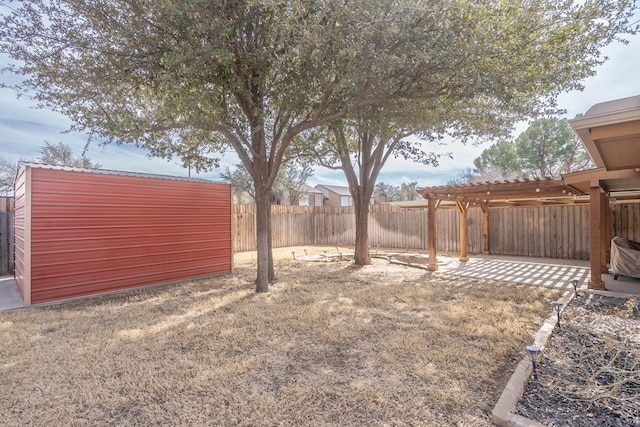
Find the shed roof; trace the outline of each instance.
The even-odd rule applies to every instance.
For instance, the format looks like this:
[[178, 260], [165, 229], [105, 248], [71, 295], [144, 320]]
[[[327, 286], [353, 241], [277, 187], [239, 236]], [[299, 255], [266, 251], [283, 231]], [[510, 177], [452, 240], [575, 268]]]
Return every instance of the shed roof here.
[[220, 182], [198, 178], [183, 177], [159, 174], [144, 173], [124, 171], [120, 171], [103, 169], [94, 169], [63, 166], [53, 165], [41, 163], [19, 161], [19, 167], [29, 167], [34, 168], [56, 170], [100, 174], [125, 176], [172, 180], [209, 183], [214, 183], [219, 184]]

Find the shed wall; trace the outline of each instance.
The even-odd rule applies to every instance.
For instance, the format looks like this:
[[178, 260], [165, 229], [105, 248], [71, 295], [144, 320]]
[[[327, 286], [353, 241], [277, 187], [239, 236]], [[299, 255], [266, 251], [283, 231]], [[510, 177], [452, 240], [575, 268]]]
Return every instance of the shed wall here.
[[231, 223], [231, 187], [227, 185], [201, 182], [39, 168], [33, 168], [31, 180], [31, 302], [36, 303], [226, 272], [232, 270]]
[[30, 283], [30, 268], [28, 264], [29, 258], [29, 240], [25, 238], [29, 227], [25, 226], [28, 216], [28, 207], [27, 176], [28, 170], [25, 168], [19, 168], [14, 184], [14, 275], [18, 290], [25, 304], [30, 304], [30, 293], [29, 289]]

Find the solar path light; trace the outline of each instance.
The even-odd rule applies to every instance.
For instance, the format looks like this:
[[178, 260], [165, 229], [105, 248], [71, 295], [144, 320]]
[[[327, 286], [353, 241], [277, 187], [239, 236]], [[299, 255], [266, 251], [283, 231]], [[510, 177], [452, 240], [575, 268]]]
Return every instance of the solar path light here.
[[578, 293], [577, 289], [579, 284], [579, 280], [576, 278], [572, 280], [571, 283], [573, 285], [574, 289], [575, 295], [578, 295]]
[[532, 364], [533, 374], [533, 378], [537, 380], [536, 364], [540, 359], [542, 355], [542, 349], [535, 345], [531, 345], [526, 347], [525, 346], [525, 350], [529, 359]]
[[560, 326], [560, 315], [563, 304], [561, 301], [554, 301], [551, 303], [557, 314], [557, 322], [559, 328]]

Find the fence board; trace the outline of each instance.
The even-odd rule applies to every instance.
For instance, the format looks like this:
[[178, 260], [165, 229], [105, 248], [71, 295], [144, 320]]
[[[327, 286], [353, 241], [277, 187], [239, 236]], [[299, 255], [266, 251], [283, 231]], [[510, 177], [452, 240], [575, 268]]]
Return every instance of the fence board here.
[[612, 236], [620, 236], [633, 241], [640, 241], [640, 202], [634, 203], [616, 203], [611, 206], [612, 230], [611, 229]]
[[[490, 253], [498, 255], [509, 255], [543, 257], [555, 257], [585, 260], [589, 258], [589, 205], [584, 205], [490, 208], [489, 213]], [[317, 207], [273, 206], [272, 227], [273, 247], [297, 246], [313, 244], [351, 246], [355, 245], [355, 215], [352, 207]], [[427, 209], [403, 209], [388, 205], [372, 205], [369, 211], [369, 241], [372, 248], [394, 248], [426, 251], [428, 238]], [[611, 236], [621, 236], [634, 241], [640, 241], [640, 202], [611, 204]], [[13, 198], [0, 198], [0, 274], [12, 274], [14, 261], [13, 240]], [[234, 205], [235, 239], [236, 252], [256, 250], [255, 205]], [[455, 209], [439, 209], [436, 214], [437, 228], [437, 247], [439, 251], [459, 252], [459, 212]], [[468, 217], [469, 254], [481, 253], [483, 244], [482, 225], [482, 213], [478, 206], [469, 206]]]

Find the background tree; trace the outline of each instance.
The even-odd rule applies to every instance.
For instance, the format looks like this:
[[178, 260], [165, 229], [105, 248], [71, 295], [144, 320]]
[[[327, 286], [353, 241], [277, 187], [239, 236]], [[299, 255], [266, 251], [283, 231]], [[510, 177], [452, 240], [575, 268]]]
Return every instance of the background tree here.
[[522, 133], [517, 137], [514, 144], [503, 139], [482, 152], [481, 156], [473, 160], [476, 168], [477, 179], [482, 181], [505, 180], [520, 178], [533, 178], [556, 177], [564, 174], [586, 169], [592, 165], [589, 156], [582, 144], [565, 119], [551, 117], [536, 120]]
[[519, 177], [521, 173], [519, 160], [513, 143], [506, 140], [501, 140], [483, 151], [479, 157], [474, 160], [475, 172], [479, 180], [484, 181], [507, 180]]
[[41, 149], [40, 156], [34, 161], [51, 165], [94, 169], [98, 169], [102, 166], [97, 163], [93, 163], [90, 157], [86, 153], [86, 146], [81, 155], [74, 157], [73, 152], [69, 145], [59, 142], [56, 144], [52, 144], [45, 140], [43, 147]]
[[534, 121], [523, 133], [518, 136], [515, 142], [515, 150], [518, 158], [518, 162], [523, 175], [535, 178], [553, 177], [583, 169], [589, 164], [589, 157], [573, 130], [565, 119], [552, 117]]
[[[273, 195], [279, 198], [286, 198], [291, 205], [297, 205], [301, 196], [304, 192], [303, 188], [307, 180], [311, 175], [313, 171], [313, 167], [307, 162], [301, 159], [297, 159], [283, 166], [275, 181]], [[237, 203], [248, 203], [254, 201], [254, 188], [251, 176], [246, 170], [242, 164], [236, 164], [232, 171], [228, 166], [219, 176], [234, 187], [234, 196]]]
[[251, 176], [246, 170], [242, 164], [236, 164], [234, 169], [232, 170], [227, 166], [225, 167], [224, 172], [220, 173], [220, 177], [231, 184], [233, 188], [234, 197], [236, 203], [241, 204], [252, 202], [255, 199], [254, 194], [254, 187]]
[[[603, 61], [598, 50], [629, 30], [627, 23], [634, 10], [633, 0], [587, 0], [578, 4], [541, 0], [510, 2], [452, 0], [431, 8], [417, 1], [375, 2], [345, 2], [336, 0], [280, 2], [265, 0], [131, 2], [127, 0], [25, 0], [0, 25], [0, 49], [16, 61], [7, 70], [26, 76], [18, 89], [33, 89], [39, 104], [62, 112], [74, 121], [73, 129], [111, 141], [141, 144], [152, 151], [169, 152], [182, 135], [220, 151], [231, 145], [253, 178], [257, 209], [257, 291], [267, 291], [269, 280], [274, 278], [269, 223], [272, 186], [295, 138], [305, 131], [351, 115], [368, 106], [386, 106], [401, 101], [423, 101], [425, 111], [456, 123], [475, 115], [478, 120], [495, 120], [506, 127], [515, 121], [553, 108], [558, 92], [580, 88], [579, 80], [593, 74], [593, 67]], [[372, 191], [373, 183], [363, 191], [354, 188], [359, 195]]]
[[401, 201], [410, 201], [420, 199], [423, 197], [417, 192], [418, 185], [418, 181], [413, 181], [408, 183], [402, 183], [399, 188], [400, 198]]
[[17, 169], [17, 164], [7, 159], [0, 158], [0, 195], [5, 196], [9, 196], [13, 195], [14, 190], [13, 183], [16, 175]]
[[445, 183], [448, 185], [458, 185], [470, 183], [475, 182], [478, 176], [476, 171], [475, 171], [470, 167], [466, 167], [468, 168], [461, 170], [456, 177], [450, 179]]
[[[93, 163], [91, 159], [84, 150], [80, 156], [74, 156], [73, 151], [70, 146], [61, 142], [54, 145], [45, 140], [40, 152], [40, 156], [31, 161], [52, 165], [96, 169], [102, 166], [97, 163]], [[4, 158], [0, 158], [0, 195], [13, 195], [13, 182], [17, 172], [18, 166], [18, 162], [13, 162]], [[21, 159], [21, 161], [29, 161], [27, 160]]]
[[282, 166], [276, 179], [274, 186], [274, 192], [279, 198], [288, 200], [290, 205], [299, 205], [300, 199], [305, 192], [304, 188], [308, 179], [313, 174], [313, 167], [307, 159], [297, 158]]
[[390, 184], [387, 184], [383, 182], [380, 182], [375, 185], [374, 190], [374, 198], [376, 203], [385, 203], [399, 201], [400, 199], [399, 188]]
[[416, 180], [409, 183], [403, 183], [399, 186], [395, 186], [390, 184], [386, 184], [382, 182], [377, 183], [374, 188], [374, 198], [376, 203], [383, 203], [414, 200], [421, 198], [417, 191], [418, 184]]

